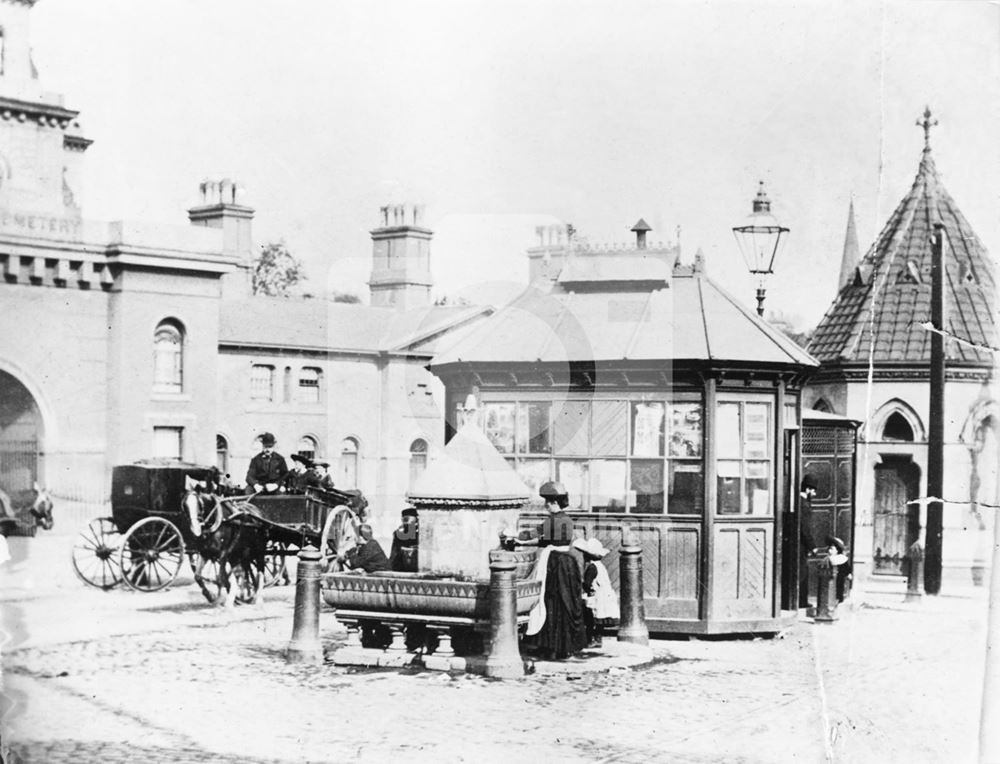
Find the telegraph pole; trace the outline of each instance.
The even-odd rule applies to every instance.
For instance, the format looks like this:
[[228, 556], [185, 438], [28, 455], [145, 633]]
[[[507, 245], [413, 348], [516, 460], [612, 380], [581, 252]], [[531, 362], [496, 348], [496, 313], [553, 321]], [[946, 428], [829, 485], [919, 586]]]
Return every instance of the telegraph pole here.
[[943, 507], [944, 449], [945, 365], [944, 340], [944, 260], [943, 251], [944, 227], [941, 222], [935, 222], [931, 250], [931, 275], [932, 279], [931, 300], [931, 322], [933, 329], [931, 336], [927, 496], [933, 499], [927, 503], [926, 547], [924, 565], [924, 581], [926, 594], [939, 594], [941, 586], [942, 568]]
[[[930, 374], [928, 424], [927, 497], [935, 499], [927, 503], [924, 556], [924, 586], [927, 594], [939, 594], [941, 586], [942, 566], [944, 447], [945, 367], [944, 338], [945, 325], [944, 292], [945, 269], [944, 258], [944, 226], [940, 219], [937, 204], [937, 188], [929, 178], [930, 188], [925, 189], [930, 216], [933, 222], [933, 233], [931, 241]], [[925, 142], [923, 153], [929, 159], [930, 151], [930, 130], [939, 123], [932, 115], [928, 105], [916, 124], [923, 129]]]

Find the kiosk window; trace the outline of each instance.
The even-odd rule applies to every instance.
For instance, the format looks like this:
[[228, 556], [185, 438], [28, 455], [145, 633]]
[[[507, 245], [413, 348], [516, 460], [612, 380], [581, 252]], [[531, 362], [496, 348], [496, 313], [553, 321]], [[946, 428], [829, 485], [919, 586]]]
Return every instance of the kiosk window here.
[[717, 513], [724, 514], [768, 515], [773, 512], [771, 448], [771, 404], [745, 401], [727, 401], [719, 403], [716, 433], [717, 441]]

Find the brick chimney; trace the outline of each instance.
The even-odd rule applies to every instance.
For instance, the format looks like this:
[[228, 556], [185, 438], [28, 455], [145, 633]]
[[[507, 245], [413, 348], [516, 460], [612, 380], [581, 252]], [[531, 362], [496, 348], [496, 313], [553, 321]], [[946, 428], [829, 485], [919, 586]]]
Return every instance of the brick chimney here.
[[380, 208], [380, 226], [370, 232], [373, 242], [373, 261], [369, 284], [371, 305], [404, 309], [429, 305], [431, 300], [430, 242], [434, 232], [422, 225], [423, 209], [419, 206], [392, 205]]
[[255, 212], [253, 208], [237, 203], [237, 183], [229, 178], [218, 180], [205, 180], [200, 183], [201, 204], [188, 209], [189, 219], [193, 225], [222, 229], [222, 253], [238, 258], [239, 264], [236, 272], [225, 277], [223, 281], [224, 296], [250, 295], [252, 282], [251, 275], [255, 255], [252, 234], [252, 220]]

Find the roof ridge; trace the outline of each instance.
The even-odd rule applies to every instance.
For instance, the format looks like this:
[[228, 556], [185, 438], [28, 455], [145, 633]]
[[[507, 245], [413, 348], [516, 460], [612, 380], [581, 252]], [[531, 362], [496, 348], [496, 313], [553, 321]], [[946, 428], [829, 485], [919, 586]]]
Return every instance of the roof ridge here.
[[725, 289], [710, 279], [704, 278], [713, 288], [740, 311], [746, 317], [751, 319], [750, 323], [756, 328], [758, 332], [767, 338], [783, 352], [793, 358], [796, 353], [804, 354], [809, 357], [809, 353], [781, 331], [757, 315], [756, 311], [745, 306]]

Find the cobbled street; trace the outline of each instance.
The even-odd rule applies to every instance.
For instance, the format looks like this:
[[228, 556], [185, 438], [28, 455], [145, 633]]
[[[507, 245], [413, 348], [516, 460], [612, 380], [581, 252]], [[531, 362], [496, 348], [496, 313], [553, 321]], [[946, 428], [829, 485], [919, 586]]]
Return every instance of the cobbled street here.
[[[423, 671], [358, 671], [332, 666], [287, 665], [282, 656], [291, 633], [293, 586], [268, 590], [265, 603], [228, 613], [204, 604], [190, 583], [152, 594], [90, 590], [74, 578], [69, 563], [70, 535], [40, 535], [34, 539], [10, 539], [14, 559], [0, 568], [3, 585], [5, 740], [16, 762], [244, 762], [249, 763], [363, 761], [824, 762], [956, 762], [975, 761], [987, 602], [984, 590], [955, 585], [953, 593], [904, 605], [901, 585], [858, 594], [836, 624], [823, 626], [803, 620], [776, 639], [654, 640], [654, 661], [636, 668], [589, 672], [585, 663], [563, 675], [533, 675], [512, 682]], [[336, 647], [345, 636], [328, 610], [320, 620], [326, 648]]]

